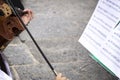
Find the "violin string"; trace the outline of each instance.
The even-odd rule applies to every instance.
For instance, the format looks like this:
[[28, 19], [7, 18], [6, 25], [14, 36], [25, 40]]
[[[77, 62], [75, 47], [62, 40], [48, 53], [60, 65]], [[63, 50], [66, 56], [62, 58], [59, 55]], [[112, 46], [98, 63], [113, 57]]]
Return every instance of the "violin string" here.
[[39, 46], [34, 38], [31, 33], [22, 20], [20, 16], [16, 10], [12, 2], [10, 1], [12, 0], [7, 0], [8, 3], [11, 7], [15, 14], [18, 18], [23, 26], [26, 30], [33, 42], [37, 48], [38, 50], [41, 54], [49, 66], [50, 68], [53, 72], [56, 77], [57, 75], [57, 73], [47, 58]]

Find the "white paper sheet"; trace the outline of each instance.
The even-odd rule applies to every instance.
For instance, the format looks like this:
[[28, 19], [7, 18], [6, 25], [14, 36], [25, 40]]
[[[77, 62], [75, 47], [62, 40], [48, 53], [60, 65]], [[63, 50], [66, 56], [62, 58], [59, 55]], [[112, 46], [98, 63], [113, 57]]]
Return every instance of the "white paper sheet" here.
[[0, 70], [0, 80], [12, 80], [12, 78], [7, 75], [7, 74]]
[[120, 78], [120, 23], [119, 25], [120, 19], [120, 0], [99, 0], [98, 5], [97, 5], [95, 10], [89, 22], [80, 39], [79, 40], [80, 43], [86, 48], [97, 58], [106, 66], [114, 73]]

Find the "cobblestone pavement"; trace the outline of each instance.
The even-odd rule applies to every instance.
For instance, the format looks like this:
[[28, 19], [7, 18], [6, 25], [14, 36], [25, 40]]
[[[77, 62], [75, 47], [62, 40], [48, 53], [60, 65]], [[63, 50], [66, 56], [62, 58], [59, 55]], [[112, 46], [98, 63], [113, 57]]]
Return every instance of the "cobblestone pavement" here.
[[[61, 72], [62, 73], [71, 80], [116, 80], [118, 79], [111, 75], [105, 70], [96, 62], [92, 59], [90, 58], [89, 53], [78, 41], [78, 40], [82, 33], [85, 27], [89, 20], [89, 19], [93, 12], [98, 1], [96, 0], [24, 0], [24, 3], [25, 7], [30, 8], [33, 10], [34, 14], [34, 18], [31, 22], [28, 27], [34, 37], [45, 54], [57, 72]], [[25, 30], [24, 32], [20, 34], [20, 36], [15, 38], [9, 45], [4, 52], [7, 58], [10, 65], [11, 71], [13, 75], [14, 80], [54, 80], [55, 77], [53, 73], [50, 69], [41, 55], [38, 51], [35, 46], [26, 32]]]

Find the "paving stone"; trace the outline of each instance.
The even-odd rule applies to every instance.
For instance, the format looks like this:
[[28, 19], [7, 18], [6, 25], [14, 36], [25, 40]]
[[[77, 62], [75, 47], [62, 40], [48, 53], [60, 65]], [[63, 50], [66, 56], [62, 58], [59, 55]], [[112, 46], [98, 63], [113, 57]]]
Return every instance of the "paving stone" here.
[[15, 68], [13, 67], [14, 66], [10, 67], [12, 75], [13, 80], [21, 80]]
[[77, 79], [82, 80], [116, 80], [118, 79], [112, 76], [108, 73], [109, 74], [106, 74], [106, 70], [104, 70], [101, 66], [94, 62], [88, 63], [83, 61], [79, 61], [81, 62], [73, 63], [61, 64], [57, 64], [56, 69], [57, 67], [57, 70], [61, 72], [66, 75], [66, 76], [70, 78], [70, 80], [79, 80]]
[[21, 80], [54, 80], [54, 75], [48, 67], [48, 66], [44, 64], [45, 65], [41, 64], [40, 65], [36, 65], [26, 66], [15, 67], [17, 71], [19, 74]]
[[[88, 59], [84, 57], [88, 57], [89, 55], [85, 53], [90, 53], [84, 49], [83, 46], [81, 46], [78, 42], [76, 38], [76, 40], [68, 37], [69, 38], [64, 38], [60, 39], [62, 38], [52, 39], [53, 38], [49, 39], [44, 39], [37, 41], [40, 46], [42, 50], [51, 62], [66, 62], [74, 60], [85, 59], [87, 60]], [[28, 45], [31, 52], [37, 60], [41, 62], [42, 63], [41, 55], [38, 51], [34, 45], [31, 41], [27, 41], [26, 44]]]
[[[92, 80], [114, 80], [116, 79], [109, 74], [106, 74], [106, 71], [98, 65], [94, 63], [88, 63], [80, 62], [78, 63], [82, 63], [80, 64], [76, 63], [65, 63], [53, 64], [55, 68], [58, 72], [62, 72], [63, 74], [63, 75], [67, 76], [70, 80], [89, 80], [87, 79]], [[55, 77], [53, 73], [49, 68], [47, 65], [43, 64], [41, 64], [37, 65], [25, 66], [15, 67], [17, 71], [18, 72], [21, 79], [22, 80], [54, 80], [54, 76]], [[95, 68], [98, 67], [99, 67], [99, 69]], [[98, 74], [97, 74], [95, 73], [100, 73]], [[82, 64], [83, 64], [84, 65], [80, 65]], [[98, 75], [100, 74], [101, 74], [102, 75]], [[91, 69], [93, 70], [90, 70]]]
[[26, 45], [21, 43], [22, 44], [10, 44], [6, 49], [4, 52], [4, 53], [6, 56], [8, 60], [10, 65], [12, 66], [13, 65], [24, 65], [28, 64], [37, 63], [36, 59], [33, 57], [28, 48]]
[[[69, 35], [70, 36], [80, 36], [80, 35], [87, 23], [90, 17], [91, 16], [97, 2], [97, 0], [90, 0], [89, 2], [86, 0], [87, 1], [79, 0], [50, 0], [52, 1], [46, 0], [48, 1], [40, 0], [33, 0], [31, 1], [26, 1], [25, 3], [26, 7], [32, 8], [34, 13], [34, 18], [31, 22], [31, 23], [28, 27], [34, 37], [39, 40], [39, 39], [43, 38], [54, 37], [64, 37]], [[21, 39], [27, 38], [25, 37], [29, 37], [23, 34], [20, 34], [23, 36], [21, 36], [22, 38]], [[36, 1], [36, 4], [34, 4], [30, 5], [31, 2], [35, 3]], [[26, 39], [30, 40], [29, 38]]]

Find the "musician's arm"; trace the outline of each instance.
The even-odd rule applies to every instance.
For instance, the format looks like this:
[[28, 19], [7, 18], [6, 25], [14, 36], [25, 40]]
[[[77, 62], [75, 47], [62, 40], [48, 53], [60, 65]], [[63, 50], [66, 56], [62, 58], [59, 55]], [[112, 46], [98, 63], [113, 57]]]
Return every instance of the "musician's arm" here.
[[24, 13], [21, 17], [23, 21], [25, 24], [26, 25], [31, 21], [33, 17], [33, 13], [32, 10], [28, 9], [25, 9], [21, 1], [22, 0], [11, 0], [13, 4], [16, 8], [20, 8], [21, 10], [19, 11], [23, 11], [19, 13]]

